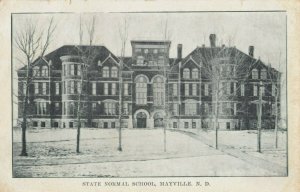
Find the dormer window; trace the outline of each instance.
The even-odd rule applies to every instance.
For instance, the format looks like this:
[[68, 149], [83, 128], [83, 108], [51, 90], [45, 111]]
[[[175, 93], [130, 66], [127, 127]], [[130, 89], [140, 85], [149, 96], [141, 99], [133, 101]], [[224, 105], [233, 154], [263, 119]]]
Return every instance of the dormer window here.
[[183, 78], [185, 79], [189, 79], [190, 77], [190, 70], [187, 68], [186, 67], [183, 71]]
[[258, 79], [258, 70], [257, 69], [253, 69], [252, 72], [252, 79]]
[[263, 79], [267, 79], [267, 73], [266, 69], [262, 69], [261, 72], [260, 76], [262, 80]]
[[102, 64], [101, 60], [98, 60], [98, 66], [102, 66]]
[[40, 76], [40, 68], [37, 66], [36, 65], [33, 69], [33, 76]]
[[41, 76], [45, 77], [48, 76], [48, 67], [46, 66], [44, 66], [43, 65], [42, 70]]
[[104, 68], [103, 66], [102, 75], [104, 77], [109, 77], [109, 67], [105, 66]]
[[116, 68], [115, 66], [111, 68], [111, 77], [115, 77], [114, 78], [118, 77], [118, 71], [117, 66]]
[[198, 79], [198, 69], [196, 68], [195, 67], [192, 71], [192, 79]]

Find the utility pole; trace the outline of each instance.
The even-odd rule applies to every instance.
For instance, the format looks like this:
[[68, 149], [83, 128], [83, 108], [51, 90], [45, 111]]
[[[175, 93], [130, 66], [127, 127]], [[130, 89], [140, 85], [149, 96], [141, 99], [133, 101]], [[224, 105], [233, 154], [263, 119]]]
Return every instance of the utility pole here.
[[119, 142], [118, 151], [122, 151], [122, 135], [121, 131], [122, 127], [121, 128], [122, 124], [122, 115], [123, 99], [123, 81], [122, 77], [123, 65], [123, 58], [121, 58], [119, 69], [119, 132], [118, 130]]

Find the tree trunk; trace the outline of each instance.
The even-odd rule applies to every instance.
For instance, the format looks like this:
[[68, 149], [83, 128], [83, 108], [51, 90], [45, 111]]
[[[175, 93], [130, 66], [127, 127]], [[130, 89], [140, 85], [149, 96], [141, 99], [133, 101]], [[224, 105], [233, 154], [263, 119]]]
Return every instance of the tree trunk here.
[[275, 99], [275, 147], [277, 150], [278, 146], [278, 108], [277, 104], [278, 106], [278, 100], [277, 102], [278, 96], [277, 92], [276, 94]]

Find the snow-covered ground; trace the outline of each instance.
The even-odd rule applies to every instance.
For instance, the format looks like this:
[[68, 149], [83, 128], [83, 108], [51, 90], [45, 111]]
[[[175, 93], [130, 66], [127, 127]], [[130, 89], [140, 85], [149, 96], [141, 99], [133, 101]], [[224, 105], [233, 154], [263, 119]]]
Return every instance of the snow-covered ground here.
[[[122, 140], [123, 152], [117, 151], [118, 143], [118, 132], [114, 129], [91, 129], [83, 128], [81, 131], [80, 154], [76, 154], [76, 129], [51, 129], [29, 130], [27, 134], [27, 141], [28, 157], [20, 157], [21, 147], [21, 132], [18, 130], [14, 130], [13, 134], [14, 175], [17, 177], [85, 177], [120, 176], [124, 177], [131, 176], [264, 176], [281, 175], [275, 171], [264, 168], [263, 163], [252, 164], [234, 155], [228, 154], [209, 146], [209, 142], [213, 142], [213, 132], [201, 132], [200, 136], [196, 139], [180, 132], [167, 131], [167, 152], [163, 151], [163, 129], [124, 129], [122, 132]], [[255, 134], [242, 131], [240, 132], [219, 132], [220, 144], [229, 148], [239, 150], [245, 150], [247, 157], [256, 157], [264, 154], [261, 159], [275, 161], [265, 151], [261, 154], [255, 153]], [[265, 142], [263, 146], [268, 146], [267, 137], [270, 141], [271, 136], [265, 135]], [[284, 162], [282, 154], [277, 157]], [[282, 140], [280, 140], [280, 147], [284, 147], [281, 144]], [[284, 134], [279, 137], [284, 138]]]

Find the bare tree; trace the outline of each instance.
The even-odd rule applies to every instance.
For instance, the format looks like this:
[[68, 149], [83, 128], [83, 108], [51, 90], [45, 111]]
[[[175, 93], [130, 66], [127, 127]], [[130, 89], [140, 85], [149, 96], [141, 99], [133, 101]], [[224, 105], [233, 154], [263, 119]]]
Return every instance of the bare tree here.
[[[272, 102], [274, 105], [274, 109], [272, 109], [273, 114], [275, 117], [274, 131], [275, 133], [275, 148], [278, 148], [278, 135], [279, 127], [279, 122], [281, 119], [281, 114], [279, 108], [279, 102], [282, 90], [285, 85], [285, 78], [283, 78], [282, 73], [275, 71], [276, 70], [269, 65], [267, 69], [269, 69], [267, 71], [270, 78], [272, 84], [272, 88], [271, 95], [274, 96], [274, 101]], [[281, 51], [279, 55], [278, 71], [282, 71], [281, 55]]]
[[25, 77], [25, 83], [22, 85], [26, 87], [24, 93], [22, 117], [21, 127], [22, 129], [22, 147], [21, 156], [27, 156], [26, 141], [26, 134], [28, 118], [27, 116], [29, 105], [29, 87], [32, 82], [33, 78], [32, 72], [33, 64], [42, 60], [46, 51], [51, 43], [52, 37], [56, 27], [56, 26], [52, 17], [49, 22], [48, 27], [44, 30], [39, 30], [38, 25], [36, 25], [36, 21], [32, 20], [27, 20], [24, 27], [19, 30], [14, 38], [14, 42], [17, 48], [23, 55], [25, 59], [24, 60], [18, 59], [25, 67], [26, 72]]
[[[207, 83], [211, 83], [212, 107], [212, 116], [214, 120], [215, 138], [215, 147], [218, 148], [218, 141], [219, 119], [220, 113], [224, 112], [232, 115], [232, 111], [237, 111], [235, 104], [233, 106], [231, 105], [220, 111], [223, 101], [231, 101], [236, 94], [240, 88], [240, 85], [238, 88], [236, 82], [244, 82], [248, 77], [250, 72], [250, 68], [256, 63], [256, 60], [247, 60], [248, 56], [245, 54], [239, 51], [234, 47], [227, 47], [223, 46], [217, 47], [214, 45], [208, 49], [204, 49], [198, 48], [196, 53], [201, 60], [203, 65], [202, 70], [203, 76]], [[232, 64], [234, 65], [227, 65]]]
[[118, 131], [119, 137], [119, 141], [118, 150], [121, 151], [122, 151], [122, 126], [123, 108], [123, 75], [122, 77], [124, 61], [125, 55], [126, 45], [128, 37], [128, 27], [129, 27], [128, 23], [127, 18], [124, 18], [121, 24], [118, 26], [119, 30], [119, 34], [121, 42], [121, 51], [119, 59], [120, 59], [119, 64], [119, 108], [118, 106], [119, 114], [119, 127]]
[[86, 29], [88, 37], [88, 46], [83, 47], [85, 46], [82, 45], [83, 41], [83, 36], [84, 32], [83, 28], [82, 19], [80, 15], [79, 32], [79, 39], [78, 54], [80, 58], [82, 63], [80, 66], [80, 76], [80, 80], [78, 83], [77, 87], [78, 91], [77, 92], [78, 96], [77, 105], [77, 111], [76, 115], [77, 121], [77, 126], [76, 147], [76, 152], [80, 154], [80, 139], [81, 123], [81, 119], [85, 112], [87, 115], [86, 110], [87, 106], [83, 104], [83, 96], [86, 94], [87, 90], [87, 72], [89, 67], [92, 63], [96, 55], [92, 46], [93, 44], [94, 37], [95, 33], [95, 28], [96, 18], [97, 17], [93, 16], [90, 22], [85, 24]]

